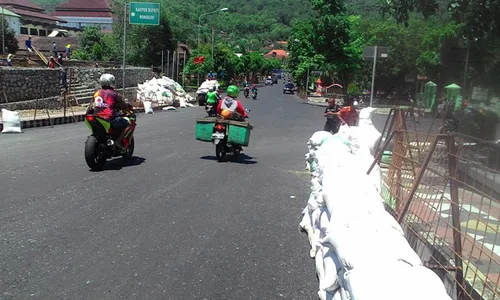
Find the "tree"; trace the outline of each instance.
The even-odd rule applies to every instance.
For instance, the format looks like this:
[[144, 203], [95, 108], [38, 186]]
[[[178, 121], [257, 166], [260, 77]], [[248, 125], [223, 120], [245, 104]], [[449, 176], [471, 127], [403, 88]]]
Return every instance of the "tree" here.
[[80, 47], [74, 52], [73, 56], [78, 59], [84, 60], [103, 61], [109, 51], [109, 47], [104, 41], [104, 36], [99, 27], [86, 27], [83, 31], [80, 36]]
[[404, 23], [407, 27], [412, 12], [420, 12], [425, 18], [448, 11], [453, 21], [457, 23], [463, 24], [462, 30], [462, 34], [467, 40], [484, 39], [500, 36], [500, 0], [478, 0], [474, 1], [462, 0], [453, 0], [449, 1], [441, 0], [388, 0], [383, 7], [384, 12], [388, 13], [396, 18], [399, 23]]
[[4, 43], [5, 47], [9, 53], [15, 53], [19, 50], [19, 46], [18, 41], [15, 36], [15, 31], [8, 27], [8, 23], [4, 18], [3, 22], [4, 36]]

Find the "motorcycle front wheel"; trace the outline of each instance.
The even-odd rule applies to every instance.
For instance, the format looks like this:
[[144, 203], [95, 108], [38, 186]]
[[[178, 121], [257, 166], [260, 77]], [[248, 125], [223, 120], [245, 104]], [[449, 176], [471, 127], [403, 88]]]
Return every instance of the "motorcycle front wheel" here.
[[106, 159], [103, 154], [99, 150], [99, 144], [95, 136], [89, 136], [85, 143], [84, 154], [85, 160], [89, 168], [93, 171], [99, 171], [103, 169], [105, 162], [106, 164]]
[[133, 134], [132, 134], [130, 138], [128, 147], [126, 151], [122, 156], [124, 159], [128, 159], [132, 158], [134, 152], [135, 144], [135, 140]]

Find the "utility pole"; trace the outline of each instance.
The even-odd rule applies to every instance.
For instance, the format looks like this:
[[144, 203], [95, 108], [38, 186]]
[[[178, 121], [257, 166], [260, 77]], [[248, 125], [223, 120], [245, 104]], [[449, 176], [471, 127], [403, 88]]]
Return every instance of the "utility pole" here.
[[1, 7], [1, 12], [2, 20], [1, 18], [2, 28], [2, 52], [0, 53], [5, 54], [5, 30], [4, 26], [5, 20], [4, 13], [4, 9], [5, 8]]
[[124, 12], [123, 35], [123, 72], [122, 85], [123, 91], [122, 96], [125, 97], [125, 84], [126, 56], [126, 37], [127, 13], [127, 9], [128, 5], [126, 1], [124, 3]]

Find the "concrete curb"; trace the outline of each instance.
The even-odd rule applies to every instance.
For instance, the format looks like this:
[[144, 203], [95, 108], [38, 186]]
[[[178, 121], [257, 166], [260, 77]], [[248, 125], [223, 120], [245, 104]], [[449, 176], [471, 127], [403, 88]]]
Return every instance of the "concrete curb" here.
[[[57, 117], [49, 119], [48, 118], [35, 120], [27, 120], [21, 121], [21, 129], [35, 128], [67, 124], [82, 122], [85, 120], [85, 114], [75, 114], [74, 119], [72, 115], [64, 117]], [[141, 114], [145, 113], [144, 108], [135, 108], [136, 113]], [[155, 108], [154, 106], [153, 111], [163, 111], [162, 109], [169, 106], [160, 106]], [[3, 129], [3, 123], [0, 123], [0, 133]]]

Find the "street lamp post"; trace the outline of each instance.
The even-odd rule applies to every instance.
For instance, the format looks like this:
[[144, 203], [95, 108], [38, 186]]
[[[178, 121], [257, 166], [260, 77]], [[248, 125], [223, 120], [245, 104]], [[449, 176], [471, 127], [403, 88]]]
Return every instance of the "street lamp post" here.
[[[227, 8], [223, 8], [218, 10], [206, 13], [201, 14], [199, 17], [198, 29], [197, 40], [197, 48], [199, 51], [200, 45], [200, 33], [201, 23], [201, 19], [203, 16], [211, 14], [216, 13], [223, 11], [227, 11], [229, 9]], [[200, 74], [198, 71], [198, 86], [200, 83]]]
[[197, 40], [197, 45], [198, 49], [200, 45], [200, 35], [201, 19], [203, 16], [211, 14], [216, 13], [223, 11], [227, 11], [229, 9], [227, 8], [224, 8], [214, 11], [202, 14], [199, 17], [198, 31]]

